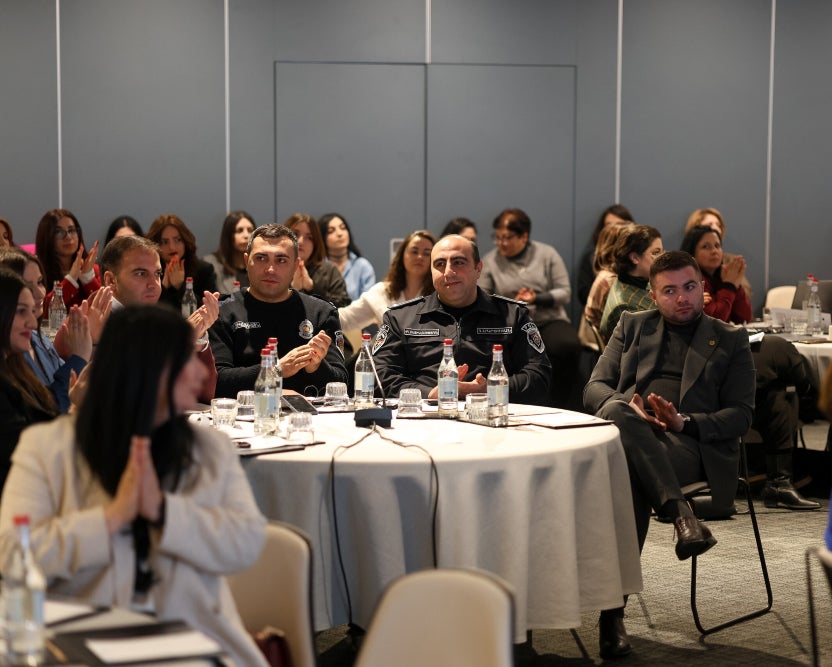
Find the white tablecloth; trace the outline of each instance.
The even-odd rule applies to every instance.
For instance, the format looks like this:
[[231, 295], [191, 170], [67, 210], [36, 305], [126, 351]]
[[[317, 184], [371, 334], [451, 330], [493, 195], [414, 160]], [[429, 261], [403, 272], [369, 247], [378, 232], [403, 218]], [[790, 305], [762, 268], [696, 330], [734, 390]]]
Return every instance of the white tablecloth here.
[[369, 431], [356, 428], [349, 413], [314, 416], [315, 437], [328, 442], [303, 451], [266, 455], [246, 460], [244, 465], [260, 507], [268, 517], [296, 525], [312, 536], [314, 553], [314, 598], [316, 630], [348, 622], [347, 595], [338, 563], [329, 468], [334, 456], [335, 506], [340, 543], [354, 622], [366, 628], [382, 591], [394, 579], [406, 573], [432, 567], [431, 501], [438, 488], [432, 483], [429, 453], [439, 474], [436, 543], [439, 567], [481, 568], [502, 576], [514, 589], [516, 604], [516, 641], [525, 641], [525, 629], [579, 627], [581, 611], [621, 606], [623, 595], [640, 591], [642, 584], [627, 465], [615, 426], [554, 430], [532, 425], [498, 429], [444, 420], [393, 420], [393, 428], [382, 431], [385, 436], [424, 448], [403, 448], [374, 433], [351, 449], [341, 449]]
[[815, 375], [815, 379], [819, 386], [832, 362], [832, 343], [813, 343], [809, 344], [794, 342], [795, 347], [808, 361]]

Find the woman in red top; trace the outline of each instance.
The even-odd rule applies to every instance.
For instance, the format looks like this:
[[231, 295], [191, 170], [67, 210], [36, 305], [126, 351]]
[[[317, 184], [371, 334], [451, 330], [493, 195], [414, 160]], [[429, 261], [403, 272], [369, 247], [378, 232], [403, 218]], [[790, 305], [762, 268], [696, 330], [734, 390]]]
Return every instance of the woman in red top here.
[[63, 298], [66, 306], [79, 305], [101, 287], [98, 267], [95, 263], [98, 250], [98, 241], [94, 243], [89, 253], [86, 252], [81, 227], [75, 215], [66, 209], [53, 209], [44, 214], [39, 223], [36, 234], [36, 254], [43, 264], [48, 292], [44, 300], [44, 317], [48, 317], [48, 310], [55, 281], [61, 283]]
[[681, 248], [695, 258], [702, 272], [705, 294], [705, 313], [722, 321], [740, 324], [753, 320], [752, 308], [742, 284], [746, 276], [747, 265], [743, 257], [739, 255], [732, 256], [728, 262], [723, 264], [722, 240], [720, 234], [711, 227], [699, 225], [688, 231], [683, 240]]

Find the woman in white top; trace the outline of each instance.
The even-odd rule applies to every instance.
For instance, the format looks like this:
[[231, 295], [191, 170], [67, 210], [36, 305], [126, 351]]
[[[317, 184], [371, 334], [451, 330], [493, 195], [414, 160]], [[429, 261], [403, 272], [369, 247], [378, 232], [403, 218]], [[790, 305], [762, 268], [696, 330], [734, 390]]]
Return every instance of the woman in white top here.
[[348, 306], [338, 309], [343, 331], [361, 329], [373, 324], [380, 324], [384, 313], [391, 305], [432, 293], [434, 289], [431, 276], [430, 255], [436, 239], [428, 230], [418, 230], [411, 233], [400, 245], [396, 252], [384, 281], [376, 283]]

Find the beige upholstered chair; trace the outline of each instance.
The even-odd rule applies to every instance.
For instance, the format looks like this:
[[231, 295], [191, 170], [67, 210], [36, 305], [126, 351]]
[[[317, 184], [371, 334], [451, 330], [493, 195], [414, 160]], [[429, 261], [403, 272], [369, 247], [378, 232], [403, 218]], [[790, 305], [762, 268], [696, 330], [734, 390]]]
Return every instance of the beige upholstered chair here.
[[277, 522], [267, 524], [265, 545], [258, 561], [248, 569], [227, 578], [236, 604], [245, 626], [252, 633], [270, 625], [285, 632], [294, 667], [315, 667], [316, 662], [313, 635], [312, 598], [312, 554], [309, 539], [294, 527]]
[[513, 596], [507, 584], [493, 575], [480, 571], [448, 569], [420, 571], [400, 578], [389, 586], [376, 609], [356, 662], [356, 667], [425, 667], [459, 667], [468, 665], [480, 667], [508, 667], [513, 664], [513, 629], [514, 617]]
[[791, 308], [796, 290], [796, 285], [781, 286], [773, 287], [769, 289], [766, 296], [765, 307], [772, 308]]

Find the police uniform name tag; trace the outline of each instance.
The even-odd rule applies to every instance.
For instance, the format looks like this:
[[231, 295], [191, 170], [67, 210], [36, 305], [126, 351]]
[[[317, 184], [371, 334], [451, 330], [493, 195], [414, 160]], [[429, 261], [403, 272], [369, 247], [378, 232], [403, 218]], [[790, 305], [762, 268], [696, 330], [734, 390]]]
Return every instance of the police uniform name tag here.
[[492, 335], [510, 335], [514, 332], [512, 327], [478, 327], [476, 330], [477, 335], [483, 335], [487, 336]]
[[236, 331], [242, 328], [248, 329], [257, 329], [261, 328], [260, 322], [246, 322], [237, 320], [232, 325], [232, 330]]
[[405, 336], [428, 337], [439, 336], [440, 331], [438, 328], [432, 329], [421, 329], [405, 328], [403, 332]]

